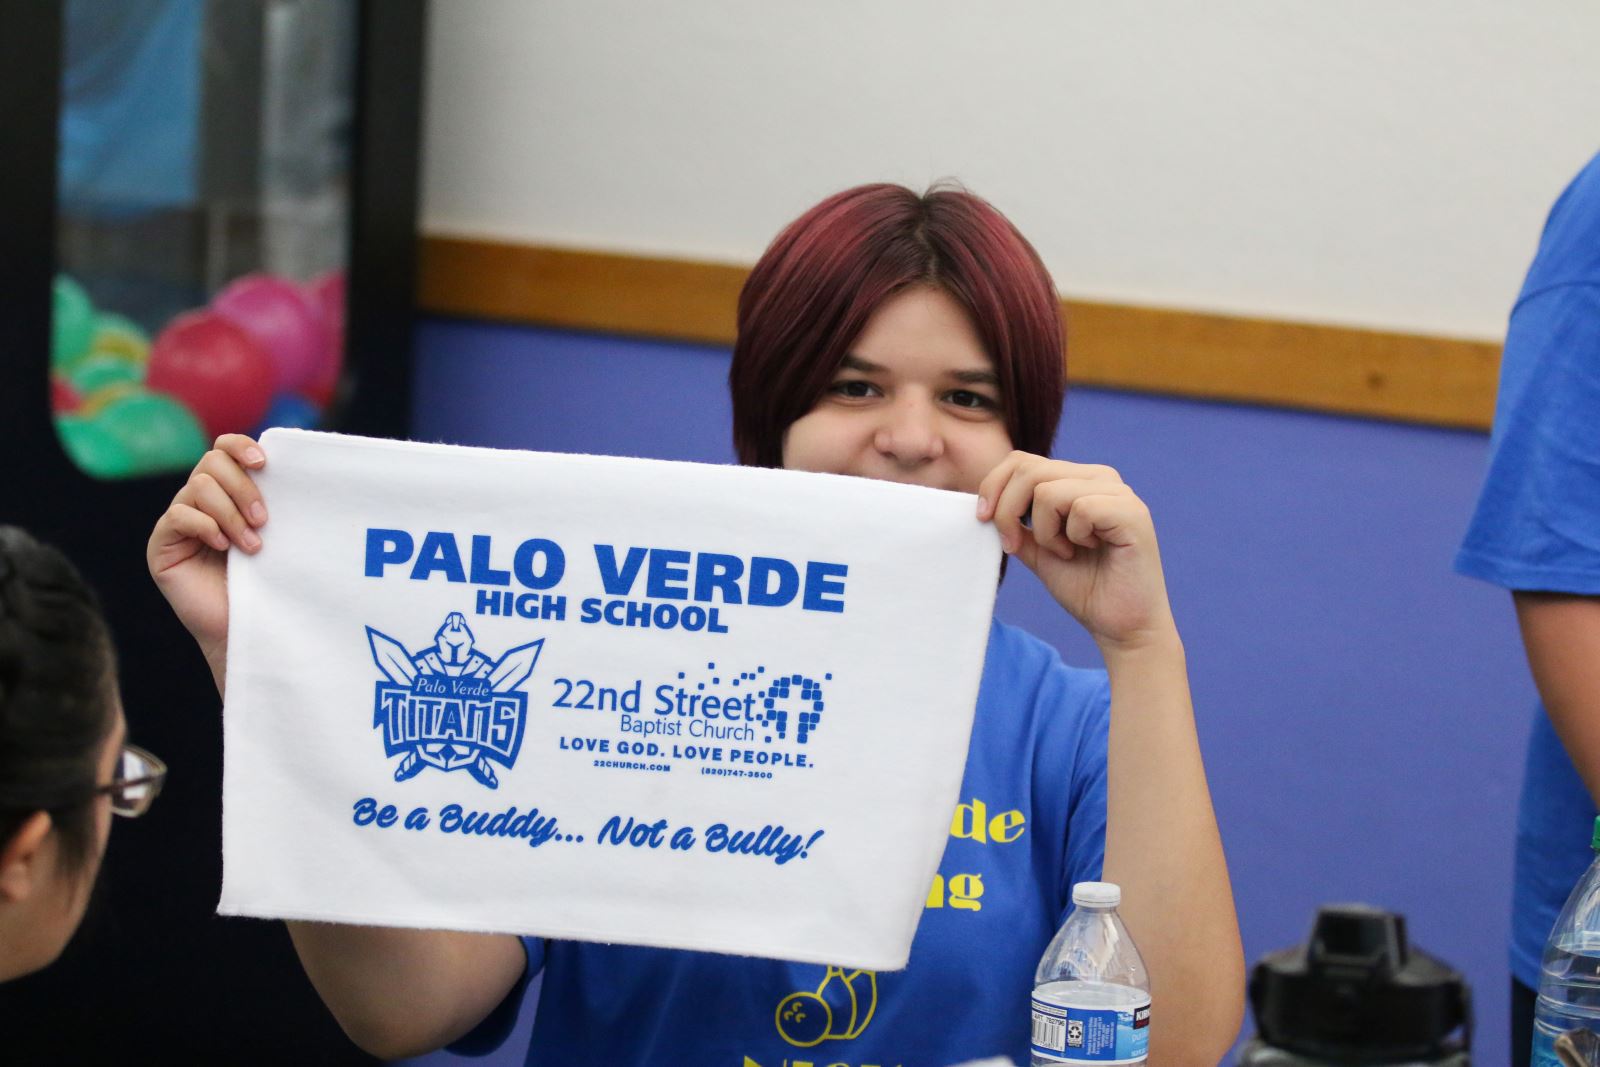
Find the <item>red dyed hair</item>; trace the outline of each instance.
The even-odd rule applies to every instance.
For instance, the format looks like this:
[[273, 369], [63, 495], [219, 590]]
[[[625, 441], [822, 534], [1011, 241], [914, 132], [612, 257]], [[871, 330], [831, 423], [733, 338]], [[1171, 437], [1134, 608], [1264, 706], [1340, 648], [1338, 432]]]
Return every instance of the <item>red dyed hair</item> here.
[[1059, 420], [1065, 388], [1064, 335], [1054, 284], [1034, 249], [995, 207], [965, 190], [936, 187], [921, 195], [894, 183], [859, 186], [831, 196], [790, 224], [770, 245], [745, 281], [738, 303], [737, 334], [729, 377], [735, 446], [741, 464], [779, 468], [786, 429], [815, 406], [871, 315], [889, 298], [915, 285], [936, 286], [965, 308], [999, 377], [1008, 433], [1015, 448], [1047, 455]]

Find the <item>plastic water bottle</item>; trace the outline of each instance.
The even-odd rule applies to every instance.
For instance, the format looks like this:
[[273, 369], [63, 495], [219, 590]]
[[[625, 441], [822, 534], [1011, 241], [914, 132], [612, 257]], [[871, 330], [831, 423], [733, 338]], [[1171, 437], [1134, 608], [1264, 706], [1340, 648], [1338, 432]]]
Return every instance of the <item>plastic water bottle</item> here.
[[[1562, 1062], [1555, 1050], [1556, 1040], [1567, 1031], [1580, 1030], [1600, 1032], [1600, 857], [1596, 859], [1573, 890], [1555, 924], [1544, 951], [1535, 1014], [1531, 1063], [1536, 1067], [1558, 1067]], [[1590, 846], [1600, 853], [1600, 818], [1596, 819]]]
[[1032, 1003], [1032, 1067], [1051, 1067], [1064, 1063], [1143, 1065], [1147, 1060], [1151, 1000], [1146, 968], [1116, 909], [1121, 899], [1120, 887], [1108, 882], [1081, 882], [1072, 888], [1074, 908], [1047, 948], [1036, 972]]

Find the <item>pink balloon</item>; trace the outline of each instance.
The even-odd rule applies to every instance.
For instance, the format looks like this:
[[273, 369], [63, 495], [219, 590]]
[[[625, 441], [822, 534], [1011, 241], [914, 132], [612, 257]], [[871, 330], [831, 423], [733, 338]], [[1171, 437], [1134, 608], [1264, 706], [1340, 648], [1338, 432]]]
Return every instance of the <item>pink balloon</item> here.
[[327, 341], [324, 357], [300, 393], [324, 409], [329, 405], [343, 369], [347, 293], [345, 275], [341, 269], [325, 273], [306, 284], [305, 293], [319, 310]]
[[343, 270], [332, 270], [315, 278], [306, 284], [306, 291], [321, 312], [329, 329], [342, 338], [347, 293], [346, 278]]
[[209, 310], [180, 314], [161, 331], [152, 347], [146, 382], [147, 388], [177, 398], [194, 413], [211, 438], [228, 432], [249, 432], [261, 422], [275, 393], [275, 371], [273, 361], [256, 339], [229, 319]]
[[212, 301], [211, 308], [255, 337], [271, 358], [278, 391], [299, 390], [307, 385], [326, 358], [328, 336], [319, 310], [294, 282], [268, 274], [252, 274], [237, 279], [224, 288]]

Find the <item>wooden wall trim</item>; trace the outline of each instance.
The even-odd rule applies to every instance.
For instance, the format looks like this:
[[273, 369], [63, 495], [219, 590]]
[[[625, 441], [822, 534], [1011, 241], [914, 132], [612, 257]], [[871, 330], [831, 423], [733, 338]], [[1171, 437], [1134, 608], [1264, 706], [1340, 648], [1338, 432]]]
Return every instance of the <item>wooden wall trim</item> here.
[[[1063, 301], [1069, 336], [1069, 374], [1073, 383], [1159, 394], [1278, 406], [1439, 426], [1487, 430], [1493, 415], [1500, 349], [1498, 343], [1068, 299]], [[748, 269], [742, 266], [498, 242], [433, 234], [422, 239], [418, 306], [429, 313], [717, 344], [732, 344], [736, 297]]]

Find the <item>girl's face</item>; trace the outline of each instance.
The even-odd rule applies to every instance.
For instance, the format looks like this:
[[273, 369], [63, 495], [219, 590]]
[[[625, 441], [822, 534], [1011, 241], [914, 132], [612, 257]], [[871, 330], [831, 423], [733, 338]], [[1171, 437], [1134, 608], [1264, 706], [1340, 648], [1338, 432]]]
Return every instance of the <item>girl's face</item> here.
[[[73, 872], [59, 867], [57, 831], [50, 827], [38, 841], [31, 872], [23, 882], [12, 882], [10, 895], [0, 895], [0, 969], [0, 981], [26, 974], [48, 965], [60, 955], [83, 918], [109, 837], [112, 814], [110, 797], [100, 793], [91, 800], [91, 846], [81, 871]], [[117, 771], [126, 730], [119, 699], [115, 711], [116, 718], [97, 756], [96, 782], [110, 782]], [[35, 824], [30, 819], [17, 833], [26, 835]], [[38, 815], [39, 827], [45, 826], [43, 813]]]
[[957, 302], [941, 289], [919, 286], [896, 295], [878, 308], [855, 341], [834, 379], [814, 408], [787, 428], [783, 444], [783, 467], [790, 469], [858, 476], [974, 493], [986, 474], [1012, 450], [997, 377], [971, 321]]
[[[97, 783], [110, 783], [120, 770], [122, 751], [127, 738], [126, 721], [120, 695], [115, 698], [115, 716], [112, 729], [106, 740], [99, 757]], [[91, 884], [97, 875], [108, 843], [113, 818], [110, 795], [100, 794], [93, 800], [94, 810], [95, 844], [91, 864], [85, 875], [85, 884]]]
[[[45, 927], [53, 944], [52, 959], [63, 950], [82, 920], [108, 844], [112, 821], [111, 798], [103, 793], [92, 798], [92, 847], [81, 872], [73, 874], [56, 871], [57, 888], [46, 898], [55, 901], [56, 911], [45, 915]], [[96, 783], [108, 783], [116, 776], [126, 735], [125, 720], [119, 697], [115, 710], [115, 720], [98, 756]]]

